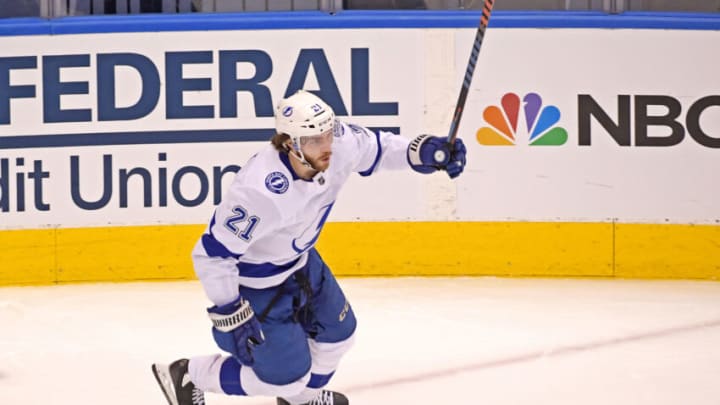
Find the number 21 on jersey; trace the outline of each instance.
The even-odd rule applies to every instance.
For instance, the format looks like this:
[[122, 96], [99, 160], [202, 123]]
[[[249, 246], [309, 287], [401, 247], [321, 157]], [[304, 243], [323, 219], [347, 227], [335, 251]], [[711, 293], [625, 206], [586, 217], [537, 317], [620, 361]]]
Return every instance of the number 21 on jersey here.
[[228, 217], [224, 222], [224, 226], [242, 240], [249, 241], [252, 239], [252, 234], [260, 220], [260, 218], [254, 215], [249, 216], [247, 210], [239, 205], [233, 208], [232, 211], [235, 215]]

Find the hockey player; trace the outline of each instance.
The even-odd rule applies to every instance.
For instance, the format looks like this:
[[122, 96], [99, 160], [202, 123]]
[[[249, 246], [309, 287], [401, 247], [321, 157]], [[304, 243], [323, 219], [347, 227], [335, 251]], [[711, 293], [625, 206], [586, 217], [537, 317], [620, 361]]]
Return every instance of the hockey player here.
[[269, 145], [253, 156], [236, 176], [192, 253], [195, 271], [212, 305], [207, 311], [212, 324], [212, 334], [218, 346], [227, 353], [176, 360], [169, 365], [153, 364], [152, 371], [171, 405], [204, 405], [204, 391], [232, 395], [277, 397], [278, 405], [347, 405], [349, 400], [342, 394], [323, 389], [328, 384], [342, 357], [352, 345], [356, 324], [355, 314], [335, 278], [314, 247], [323, 226], [342, 186], [352, 173], [368, 176], [382, 169], [413, 169], [424, 174], [444, 170], [454, 179], [464, 170], [466, 149], [459, 138], [451, 148], [444, 137], [421, 135], [411, 141], [391, 133], [377, 132], [336, 120], [333, 109], [314, 94], [301, 90], [278, 103], [275, 114], [276, 134]]

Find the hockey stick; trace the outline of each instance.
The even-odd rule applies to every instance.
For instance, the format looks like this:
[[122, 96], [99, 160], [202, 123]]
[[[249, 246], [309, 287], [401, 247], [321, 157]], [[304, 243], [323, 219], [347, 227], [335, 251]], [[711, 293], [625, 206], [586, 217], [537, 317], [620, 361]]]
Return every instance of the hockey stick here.
[[495, 0], [485, 0], [479, 26], [477, 30], [473, 46], [467, 66], [464, 78], [450, 127], [449, 133], [447, 139], [450, 144], [451, 150], [457, 136], [457, 132], [464, 108], [478, 57], [487, 26], [489, 21], [493, 6]]

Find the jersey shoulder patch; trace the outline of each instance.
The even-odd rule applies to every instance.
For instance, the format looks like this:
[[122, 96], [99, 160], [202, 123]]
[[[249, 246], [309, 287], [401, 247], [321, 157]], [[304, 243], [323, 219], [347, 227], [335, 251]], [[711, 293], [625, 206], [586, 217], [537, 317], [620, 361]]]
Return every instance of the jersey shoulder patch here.
[[351, 131], [356, 134], [358, 135], [371, 136], [370, 132], [366, 128], [353, 124], [347, 124]]
[[334, 125], [333, 128], [333, 135], [335, 138], [339, 138], [345, 135], [345, 126], [346, 124], [338, 120], [336, 120]]
[[265, 177], [265, 185], [267, 189], [273, 193], [278, 194], [283, 194], [288, 190], [290, 185], [290, 181], [284, 173], [278, 171], [274, 171], [269, 174]]

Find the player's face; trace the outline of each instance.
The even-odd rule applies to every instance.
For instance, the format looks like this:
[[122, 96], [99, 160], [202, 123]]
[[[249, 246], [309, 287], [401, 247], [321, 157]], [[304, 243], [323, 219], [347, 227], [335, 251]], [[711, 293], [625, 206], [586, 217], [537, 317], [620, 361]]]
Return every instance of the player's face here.
[[300, 141], [302, 151], [307, 161], [316, 169], [320, 171], [325, 171], [329, 166], [332, 152], [331, 148], [333, 140], [333, 130], [331, 129], [319, 135], [302, 137], [301, 136]]

